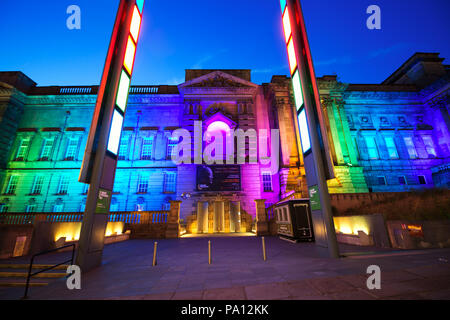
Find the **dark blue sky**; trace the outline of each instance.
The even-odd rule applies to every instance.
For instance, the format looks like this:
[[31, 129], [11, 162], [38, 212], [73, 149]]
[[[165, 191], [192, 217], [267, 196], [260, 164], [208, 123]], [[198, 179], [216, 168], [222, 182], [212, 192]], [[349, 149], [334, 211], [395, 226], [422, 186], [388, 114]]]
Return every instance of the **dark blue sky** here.
[[[137, 53], [132, 84], [178, 84], [184, 81], [184, 69], [194, 68], [219, 69], [239, 68], [252, 69], [252, 80], [256, 83], [269, 82], [273, 74], [288, 74], [288, 65], [284, 43], [279, 4], [278, 0], [146, 0], [143, 22]], [[317, 75], [338, 74], [340, 81], [354, 83], [379, 83], [387, 77], [415, 52], [440, 52], [446, 63], [450, 64], [449, 18], [450, 0], [340, 0], [302, 0], [304, 13]], [[40, 85], [90, 85], [99, 83], [107, 49], [119, 0], [76, 0], [64, 1], [0, 0], [0, 27], [2, 42], [0, 53], [0, 71], [21, 70]], [[382, 30], [367, 30], [366, 25], [366, 8], [373, 3], [381, 7], [382, 21]], [[66, 9], [71, 3], [81, 7], [81, 30], [68, 30], [66, 26]]]

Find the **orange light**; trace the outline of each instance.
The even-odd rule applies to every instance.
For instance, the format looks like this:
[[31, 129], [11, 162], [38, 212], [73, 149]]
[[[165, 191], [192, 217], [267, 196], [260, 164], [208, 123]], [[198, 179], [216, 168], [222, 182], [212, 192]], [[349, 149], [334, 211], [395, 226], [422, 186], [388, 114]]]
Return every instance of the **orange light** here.
[[286, 43], [287, 43], [290, 37], [291, 33], [291, 26], [290, 21], [288, 8], [286, 7], [285, 11], [283, 15], [283, 23], [285, 38]]
[[141, 21], [141, 17], [138, 10], [136, 6], [134, 6], [134, 7], [131, 24], [130, 25], [130, 33], [132, 36], [136, 44], [138, 39], [140, 27]]
[[124, 66], [128, 72], [129, 76], [130, 74], [131, 76], [133, 67], [135, 54], [136, 50], [136, 47], [131, 37], [129, 36], [128, 38], [125, 55], [124, 60]]
[[287, 47], [289, 62], [291, 75], [292, 75], [297, 66], [297, 63], [295, 54], [295, 50], [292, 37], [291, 37], [288, 43]]

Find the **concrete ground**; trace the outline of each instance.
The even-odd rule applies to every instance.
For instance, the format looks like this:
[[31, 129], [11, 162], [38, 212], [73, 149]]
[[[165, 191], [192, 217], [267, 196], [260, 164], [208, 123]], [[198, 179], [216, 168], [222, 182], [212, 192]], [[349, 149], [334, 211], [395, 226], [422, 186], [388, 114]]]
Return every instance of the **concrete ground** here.
[[[418, 251], [398, 251], [340, 245], [340, 251], [348, 257], [332, 259], [326, 257], [326, 250], [309, 243], [290, 243], [274, 237], [266, 237], [267, 261], [262, 260], [261, 237], [215, 237], [203, 238], [158, 239], [158, 251], [157, 266], [152, 268], [153, 240], [131, 240], [105, 246], [103, 265], [81, 276], [81, 290], [68, 290], [64, 279], [56, 280], [46, 287], [30, 288], [30, 299], [156, 299], [161, 300], [176, 299], [180, 300], [189, 299], [225, 300], [234, 299], [264, 300], [283, 299], [450, 299], [450, 249], [433, 249]], [[366, 285], [367, 269], [371, 265], [378, 265], [381, 269], [381, 289], [369, 290]], [[23, 294], [23, 288], [0, 288], [0, 299], [19, 299]], [[57, 253], [42, 258], [36, 263], [64, 261], [70, 253]], [[30, 261], [24, 258], [2, 260], [0, 263], [21, 263]], [[208, 239], [212, 244], [212, 264], [208, 265]]]

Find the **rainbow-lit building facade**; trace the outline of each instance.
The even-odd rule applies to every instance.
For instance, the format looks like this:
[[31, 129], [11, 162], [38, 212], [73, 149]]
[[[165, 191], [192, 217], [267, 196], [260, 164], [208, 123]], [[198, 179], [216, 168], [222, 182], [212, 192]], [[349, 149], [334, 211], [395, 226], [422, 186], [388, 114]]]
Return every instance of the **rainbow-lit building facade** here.
[[[179, 85], [131, 86], [127, 111], [119, 152], [119, 159], [110, 211], [168, 210], [169, 200], [181, 200], [181, 219], [205, 211], [255, 214], [255, 199], [266, 199], [266, 204], [271, 204], [293, 193], [307, 195], [303, 164], [298, 152], [291, 82], [286, 76], [273, 76], [270, 83], [259, 85], [251, 83], [251, 70], [186, 70], [185, 82]], [[433, 53], [416, 53], [381, 84], [345, 84], [338, 81], [336, 76], [324, 76], [317, 79], [325, 116], [336, 178], [328, 182], [330, 193], [396, 192], [427, 188], [450, 186], [450, 165], [449, 66], [443, 64], [444, 59]], [[83, 212], [88, 187], [77, 181], [95, 104], [98, 86], [61, 87], [41, 87], [21, 72], [0, 72], [0, 212]], [[193, 121], [201, 121], [205, 129], [219, 119], [231, 127], [245, 129], [280, 129], [279, 171], [273, 175], [261, 164], [232, 165], [224, 171], [222, 167], [210, 169], [219, 179], [209, 187], [199, 188], [199, 164], [174, 165], [170, 157], [176, 142], [170, 139], [172, 130], [183, 128], [193, 133]]]

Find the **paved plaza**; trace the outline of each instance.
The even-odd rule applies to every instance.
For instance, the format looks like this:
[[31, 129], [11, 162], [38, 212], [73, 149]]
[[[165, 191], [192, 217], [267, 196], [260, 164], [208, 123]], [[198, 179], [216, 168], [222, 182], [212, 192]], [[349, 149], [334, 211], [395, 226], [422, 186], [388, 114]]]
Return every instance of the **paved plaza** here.
[[[155, 240], [131, 240], [105, 246], [103, 265], [82, 275], [81, 290], [67, 290], [64, 278], [52, 281], [47, 287], [30, 287], [29, 299], [205, 299], [209, 300], [248, 299], [393, 299], [450, 299], [450, 249], [436, 249], [417, 251], [398, 251], [340, 245], [341, 254], [346, 256], [339, 259], [326, 258], [326, 251], [310, 243], [290, 243], [275, 237], [266, 237], [267, 261], [263, 261], [261, 237], [213, 237], [200, 238], [162, 239], [158, 240], [158, 251], [157, 266], [152, 267], [153, 244]], [[381, 269], [381, 290], [369, 290], [366, 285], [368, 265], [378, 265]], [[0, 299], [19, 299], [23, 294], [23, 288], [0, 288]], [[50, 263], [64, 260], [70, 253], [57, 253], [41, 258], [37, 263]], [[2, 260], [0, 263], [24, 263], [30, 261], [24, 258]], [[212, 264], [208, 265], [208, 239], [212, 244]]]

